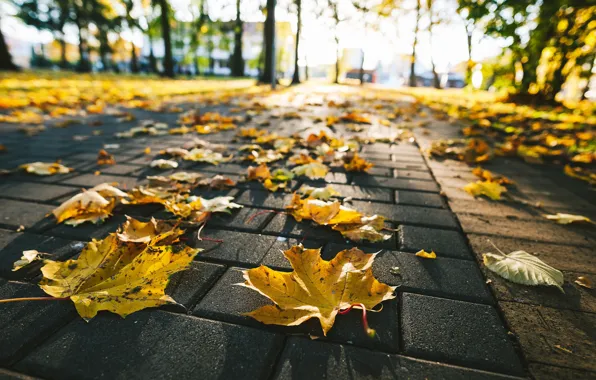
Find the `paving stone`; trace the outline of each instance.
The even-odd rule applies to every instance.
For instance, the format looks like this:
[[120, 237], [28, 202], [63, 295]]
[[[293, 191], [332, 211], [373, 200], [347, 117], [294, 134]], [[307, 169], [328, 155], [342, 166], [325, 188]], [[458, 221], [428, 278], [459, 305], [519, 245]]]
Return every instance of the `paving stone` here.
[[80, 241], [89, 241], [93, 239], [103, 239], [110, 233], [115, 232], [127, 219], [122, 215], [113, 215], [104, 222], [100, 224], [84, 223], [77, 226], [72, 226], [64, 224], [55, 225], [55, 220], [53, 221], [55, 226], [48, 231], [47, 234]]
[[515, 378], [498, 374], [452, 366], [395, 355], [390, 355], [345, 345], [340, 345], [294, 337], [290, 337], [287, 341], [273, 377], [275, 379], [376, 379], [409, 379], [413, 380], [434, 379], [475, 379], [480, 380], [513, 379]]
[[282, 210], [290, 203], [292, 196], [291, 194], [283, 193], [274, 193], [264, 190], [258, 190], [250, 189], [242, 192], [240, 196], [233, 201], [244, 206], [249, 206], [275, 210]]
[[596, 350], [594, 350], [594, 337], [596, 333], [596, 314], [579, 312], [567, 310], [561, 310], [512, 302], [500, 302], [499, 304], [507, 320], [511, 330], [517, 337], [526, 358], [530, 362], [535, 361], [547, 364], [591, 371], [596, 371]]
[[414, 171], [398, 169], [394, 169], [393, 172], [393, 177], [398, 178], [403, 178], [418, 179], [423, 180], [434, 181], [434, 180], [432, 176], [429, 172], [419, 171]]
[[[398, 286], [397, 290], [401, 292], [412, 292], [489, 304], [494, 303], [492, 296], [488, 290], [483, 277], [475, 262], [441, 257], [431, 260], [420, 258], [411, 253], [385, 250], [379, 251], [372, 248], [359, 247], [366, 253], [374, 253], [379, 252], [373, 264], [373, 273], [378, 280], [393, 286]], [[331, 243], [326, 245], [323, 254], [323, 259], [330, 260], [342, 250], [351, 248], [348, 246]], [[398, 268], [399, 274], [392, 274], [393, 268]]]
[[413, 191], [407, 191], [399, 190], [395, 192], [395, 203], [398, 204], [432, 207], [441, 208], [445, 208], [445, 202], [442, 196], [436, 194]]
[[513, 220], [505, 218], [492, 217], [488, 218], [471, 215], [460, 214], [458, 217], [463, 229], [466, 233], [470, 233], [524, 239], [532, 241], [572, 245], [590, 247], [596, 246], [596, 238], [592, 236], [594, 232], [583, 226], [579, 225], [571, 225], [565, 226], [546, 221], [544, 222]]
[[435, 360], [492, 371], [517, 375], [523, 375], [522, 366], [495, 309], [490, 306], [405, 293], [402, 296], [402, 311], [401, 315], [403, 336], [402, 340], [405, 353], [431, 360]]
[[533, 378], [543, 380], [558, 380], [566, 378], [577, 380], [593, 380], [596, 376], [596, 372], [591, 372], [560, 367], [535, 363], [530, 363], [529, 367], [529, 371]]
[[[244, 282], [241, 270], [237, 268], [230, 268], [207, 295], [202, 299], [193, 312], [194, 315], [220, 320], [232, 323], [239, 323], [251, 326], [264, 327], [261, 323], [243, 314], [254, 310], [264, 305], [273, 304], [270, 300], [251, 289], [235, 285]], [[377, 349], [396, 352], [398, 348], [398, 333], [397, 302], [390, 300], [383, 303], [383, 310], [378, 313], [367, 313], [369, 326], [377, 331], [375, 339], [370, 339], [363, 329], [361, 318], [361, 314], [358, 310], [354, 310], [345, 315], [338, 315], [333, 328], [328, 332], [327, 339], [343, 343], [349, 342], [356, 345]], [[265, 327], [270, 331], [277, 331], [289, 334], [313, 335], [324, 339], [318, 319], [314, 318], [298, 326], [292, 327], [270, 325]], [[226, 298], [226, 302], [220, 301]]]
[[[309, 221], [296, 222], [292, 216], [281, 214], [277, 214], [265, 228], [263, 232], [267, 234], [281, 235], [282, 236], [296, 238], [328, 241], [342, 243], [348, 242], [339, 232], [333, 230], [327, 226], [321, 226]], [[359, 245], [395, 249], [396, 246], [395, 235], [386, 230], [386, 234], [391, 234], [391, 238], [382, 242], [373, 243], [366, 241], [360, 242]], [[394, 224], [386, 223], [387, 229], [394, 229]]]
[[220, 262], [244, 265], [257, 265], [274, 243], [277, 238], [273, 236], [211, 229], [204, 229], [201, 234], [201, 237], [211, 240], [221, 240], [221, 242], [204, 240], [200, 241], [196, 240], [196, 233], [192, 241], [186, 242], [191, 246], [203, 249], [197, 256], [197, 260], [206, 259]]
[[[333, 184], [332, 187], [340, 193], [340, 198], [345, 198], [350, 197], [354, 199], [388, 202], [393, 202], [393, 194], [392, 190], [381, 188], [377, 188], [363, 187], [348, 185]], [[327, 185], [319, 182], [305, 181], [304, 184], [315, 187], [324, 187]]]
[[71, 323], [18, 363], [15, 368], [33, 375], [54, 378], [101, 379], [195, 379], [198, 375], [202, 379], [253, 379], [267, 377], [272, 371], [275, 358], [281, 348], [282, 341], [281, 336], [264, 331], [160, 311], [141, 311], [123, 319], [115, 315], [101, 314], [89, 322], [78, 319]]
[[399, 233], [399, 246], [401, 250], [412, 252], [417, 252], [423, 249], [428, 251], [433, 250], [440, 256], [471, 260], [473, 257], [462, 234], [457, 231], [444, 230], [405, 225], [401, 225]]
[[83, 242], [72, 241], [59, 238], [40, 235], [36, 235], [31, 233], [21, 233], [0, 229], [0, 276], [8, 279], [23, 280], [29, 280], [40, 274], [41, 262], [31, 264], [15, 272], [12, 271], [13, 263], [21, 258], [23, 251], [34, 249], [49, 254], [45, 257], [54, 260], [64, 260], [78, 253], [84, 246]]
[[123, 190], [127, 189], [131, 189], [138, 185], [140, 181], [132, 177], [109, 175], [80, 174], [81, 175], [62, 181], [62, 183], [66, 184], [79, 186], [88, 188], [96, 186], [103, 183], [118, 183], [118, 187]]
[[221, 227], [254, 232], [261, 231], [264, 227], [271, 219], [273, 214], [267, 213], [257, 214], [263, 210], [255, 208], [245, 207], [241, 209], [236, 209], [231, 212], [231, 214], [223, 213], [214, 213], [207, 223], [211, 227]]
[[197, 303], [199, 299], [203, 297], [219, 277], [225, 270], [225, 266], [216, 264], [194, 261], [189, 269], [176, 273], [171, 277], [165, 292], [173, 298], [179, 303], [182, 304], [187, 308], [191, 308]]
[[459, 228], [457, 223], [452, 213], [448, 210], [433, 208], [422, 207], [403, 205], [388, 205], [379, 203], [358, 201], [353, 201], [349, 204], [355, 209], [368, 215], [372, 215], [376, 214], [384, 216], [389, 220], [401, 224], [411, 224], [432, 226], [455, 229]]
[[592, 274], [596, 274], [596, 258], [592, 247], [582, 247], [562, 245], [556, 245], [545, 243], [540, 243], [524, 240], [499, 236], [491, 236], [468, 234], [468, 238], [478, 260], [481, 261], [483, 253], [492, 252], [496, 251], [493, 244], [502, 251], [507, 253], [519, 250], [523, 250], [536, 256], [550, 265], [562, 271], [585, 272]]
[[95, 173], [94, 172], [98, 171], [104, 174], [109, 174], [128, 175], [133, 173], [139, 170], [139, 166], [123, 163], [120, 162], [120, 158], [117, 154], [115, 158], [117, 163], [114, 165], [91, 165], [84, 170], [86, 171]]
[[449, 205], [452, 211], [456, 213], [481, 215], [485, 217], [490, 217], [494, 216], [502, 218], [514, 219], [537, 220], [541, 221], [545, 219], [543, 218], [544, 210], [539, 211], [530, 207], [525, 207], [522, 205], [503, 202], [496, 202], [479, 198], [472, 201], [453, 199], [449, 201]]
[[[373, 167], [369, 169], [366, 173], [369, 175], [379, 176], [388, 177], [393, 177], [393, 169], [390, 168], [373, 166]], [[352, 178], [362, 174], [357, 173], [352, 173]]]
[[[345, 173], [335, 172], [329, 172], [324, 179], [310, 179], [311, 181], [329, 183], [333, 183], [346, 184], [349, 182], [349, 178]], [[302, 178], [299, 179], [305, 179], [306, 177]]]
[[404, 190], [434, 192], [438, 193], [439, 189], [436, 183], [429, 181], [411, 179], [391, 178], [367, 176], [362, 176], [355, 178], [351, 184], [369, 187], [377, 187]]
[[[74, 317], [76, 313], [71, 301], [62, 301], [50, 302], [41, 301], [37, 302], [16, 302], [0, 304], [0, 326], [3, 331], [0, 335], [0, 365], [6, 366], [19, 358], [25, 352], [66, 324]], [[34, 285], [0, 280], [0, 299], [48, 296], [39, 287]]]
[[77, 192], [77, 188], [57, 185], [26, 182], [24, 183], [8, 182], [6, 183], [0, 184], [0, 192], [1, 196], [25, 200], [26, 202], [28, 200], [40, 202], [45, 202], [65, 195]]
[[54, 208], [53, 206], [39, 204], [13, 200], [0, 199], [0, 210], [2, 210], [2, 215], [0, 215], [0, 225], [8, 226], [8, 227], [16, 229], [21, 225], [28, 229], [39, 231], [46, 229], [51, 225], [53, 217], [51, 218], [45, 216], [51, 213]]

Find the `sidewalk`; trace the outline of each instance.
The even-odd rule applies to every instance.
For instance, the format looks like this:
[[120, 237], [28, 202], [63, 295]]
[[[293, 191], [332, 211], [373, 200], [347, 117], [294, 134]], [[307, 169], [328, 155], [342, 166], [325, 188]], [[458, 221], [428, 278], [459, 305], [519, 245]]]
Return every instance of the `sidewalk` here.
[[[205, 250], [198, 254], [191, 270], [175, 275], [167, 290], [183, 306], [144, 310], [124, 319], [104, 311], [88, 323], [81, 319], [70, 302], [0, 304], [0, 375], [6, 378], [88, 379], [147, 378], [255, 379], [384, 378], [424, 379], [449, 378], [500, 379], [533, 376], [537, 378], [592, 378], [596, 372], [594, 342], [595, 311], [594, 292], [576, 288], [572, 281], [580, 274], [594, 275], [595, 230], [557, 226], [509, 205], [474, 199], [459, 189], [471, 175], [469, 167], [455, 162], [428, 161], [414, 143], [380, 144], [363, 145], [361, 156], [375, 164], [369, 175], [348, 173], [335, 167], [323, 181], [292, 181], [292, 190], [305, 183], [313, 185], [331, 183], [359, 211], [382, 214], [397, 231], [384, 243], [364, 243], [357, 246], [367, 252], [381, 251], [372, 269], [379, 281], [398, 287], [396, 299], [384, 302], [382, 312], [369, 314], [369, 323], [378, 333], [373, 340], [364, 333], [360, 314], [354, 311], [339, 317], [326, 339], [315, 320], [293, 328], [264, 325], [242, 314], [270, 302], [254, 291], [232, 285], [242, 281], [241, 269], [265, 265], [278, 269], [290, 269], [280, 251], [301, 242], [308, 248], [322, 247], [327, 260], [346, 247], [356, 246], [331, 229], [271, 213], [246, 220], [262, 209], [282, 210], [289, 201], [290, 193], [268, 193], [259, 182], [238, 182], [234, 189], [209, 192], [208, 196], [230, 195], [245, 208], [211, 219], [201, 236], [224, 241], [188, 241], [189, 245]], [[91, 128], [87, 124], [47, 130], [31, 138], [1, 125], [0, 140], [8, 150], [1, 155], [0, 168], [11, 169], [25, 162], [62, 160], [62, 164], [77, 169], [69, 174], [46, 177], [18, 174], [0, 177], [0, 299], [44, 295], [36, 285], [40, 278], [39, 269], [11, 272], [12, 265], [27, 248], [49, 253], [61, 261], [76, 255], [90, 238], [103, 238], [125, 221], [124, 215], [144, 218], [163, 215], [160, 206], [118, 206], [114, 216], [101, 225], [85, 224], [75, 228], [57, 224], [46, 214], [78, 191], [105, 182], [117, 182], [128, 189], [145, 182], [145, 176], [172, 172], [148, 168], [148, 163], [161, 149], [180, 146], [196, 134], [116, 139], [112, 134], [130, 129], [139, 122], [116, 122], [114, 116], [93, 116], [103, 124]], [[364, 99], [352, 88], [302, 87], [276, 94], [238, 96], [225, 103], [198, 104], [200, 111], [252, 116], [237, 126], [265, 128], [284, 136], [315, 123], [314, 119], [343, 111], [327, 105], [350, 100], [353, 107], [375, 114], [374, 103], [389, 108], [410, 107], [409, 102], [394, 103]], [[480, 269], [481, 254], [491, 250], [487, 237], [503, 251], [519, 249], [542, 253], [542, 259], [566, 273], [566, 296], [555, 290], [515, 286]], [[555, 210], [570, 212], [580, 209], [582, 214], [596, 219], [595, 206], [560, 187], [560, 178], [549, 179], [537, 169], [514, 161], [486, 167], [510, 176], [524, 192]], [[246, 173], [247, 163], [235, 162], [212, 165], [186, 162], [177, 169], [225, 175], [237, 181]], [[227, 145], [231, 154], [244, 143], [235, 139], [236, 129], [198, 137]], [[110, 150], [118, 163], [113, 166], [96, 166], [97, 151], [106, 144], [120, 144], [119, 149]], [[174, 127], [178, 115], [131, 110], [138, 120], [153, 119]], [[432, 139], [452, 132], [438, 121], [427, 128], [437, 135], [417, 135], [422, 148]], [[413, 254], [422, 249], [436, 251], [437, 260], [423, 260]], [[392, 130], [375, 122], [369, 129], [380, 136]], [[358, 134], [337, 122], [336, 133], [345, 136]], [[259, 113], [255, 102], [276, 103]], [[283, 119], [283, 114], [296, 111], [302, 119]], [[90, 136], [84, 141], [73, 141], [74, 134]], [[90, 134], [95, 129], [103, 131], [101, 135]]]

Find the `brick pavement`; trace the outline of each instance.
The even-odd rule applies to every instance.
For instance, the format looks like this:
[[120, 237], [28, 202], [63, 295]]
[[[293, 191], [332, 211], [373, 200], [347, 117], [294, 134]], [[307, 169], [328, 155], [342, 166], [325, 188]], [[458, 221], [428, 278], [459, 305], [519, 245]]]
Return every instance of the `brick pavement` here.
[[[283, 215], [263, 214], [246, 224], [247, 217], [262, 209], [282, 209], [288, 200], [288, 194], [265, 192], [259, 183], [239, 183], [233, 190], [209, 191], [209, 196], [229, 194], [246, 207], [210, 220], [202, 235], [225, 242], [189, 240], [188, 244], [202, 249], [191, 269], [175, 276], [166, 291], [183, 305], [141, 311], [124, 319], [104, 312], [88, 323], [79, 318], [71, 304], [62, 302], [0, 304], [0, 378], [96, 379], [135, 378], [265, 379], [342, 378], [366, 379], [389, 378], [419, 379], [442, 378], [501, 379], [556, 372], [547, 367], [558, 363], [539, 359], [549, 345], [533, 345], [528, 319], [540, 311], [535, 303], [522, 301], [527, 311], [518, 316], [508, 316], [525, 294], [480, 270], [475, 257], [487, 227], [463, 216], [456, 218], [435, 179], [448, 170], [431, 161], [431, 168], [415, 144], [375, 144], [362, 146], [362, 154], [377, 166], [371, 175], [353, 175], [335, 167], [324, 181], [292, 181], [293, 190], [303, 183], [322, 186], [331, 182], [360, 211], [387, 216], [389, 227], [398, 229], [388, 241], [357, 245], [367, 252], [381, 251], [372, 269], [379, 280], [397, 286], [397, 298], [384, 303], [383, 311], [370, 314], [370, 325], [378, 331], [374, 340], [365, 336], [358, 313], [340, 316], [326, 339], [314, 320], [297, 327], [265, 326], [241, 314], [271, 302], [254, 291], [232, 285], [241, 281], [240, 270], [265, 264], [284, 271], [290, 268], [280, 252], [301, 241], [306, 247], [322, 247], [326, 260], [352, 244], [330, 229], [305, 222], [299, 223]], [[0, 129], [0, 140], [9, 150], [0, 157], [2, 169], [33, 160], [53, 161], [58, 158], [77, 169], [68, 175], [45, 177], [17, 174], [0, 178], [0, 298], [43, 295], [35, 284], [39, 279], [39, 265], [12, 272], [12, 264], [26, 248], [49, 252], [53, 258], [62, 260], [77, 255], [86, 240], [105, 237], [122, 223], [125, 214], [144, 217], [165, 215], [159, 206], [118, 206], [113, 217], [101, 225], [59, 226], [46, 215], [58, 204], [82, 188], [113, 181], [130, 188], [145, 181], [145, 176], [163, 172], [145, 167], [161, 148], [179, 146], [193, 135], [149, 137], [118, 140], [112, 134], [133, 127], [137, 122], [119, 123], [112, 116], [102, 116], [101, 135], [91, 135], [92, 128], [84, 124], [62, 129], [49, 129], [36, 137], [25, 137], [9, 129]], [[310, 96], [299, 90], [275, 96], [281, 105], [239, 124], [252, 127], [276, 114], [301, 108], [303, 120], [272, 119], [270, 129], [288, 135], [313, 122], [307, 115], [325, 115], [326, 107], [304, 106]], [[246, 164], [236, 162], [215, 166], [185, 162], [182, 169], [208, 173], [221, 173], [237, 179], [246, 172]], [[120, 143], [120, 149], [111, 150], [118, 163], [113, 167], [99, 167], [95, 164], [96, 152], [106, 143]], [[200, 137], [228, 145], [231, 152], [239, 146], [232, 130]], [[159, 118], [173, 126], [177, 116], [132, 110], [139, 120]], [[579, 303], [554, 312], [580, 313], [593, 324], [593, 311]], [[578, 253], [590, 259], [591, 236], [577, 242]], [[425, 261], [413, 255], [419, 249], [434, 249], [440, 258]], [[201, 106], [202, 111], [215, 110], [225, 112], [247, 98], [239, 97], [225, 106]], [[493, 241], [504, 249], [510, 249], [502, 235]], [[86, 141], [73, 142], [72, 135], [89, 135]], [[589, 365], [573, 367], [583, 376]], [[570, 229], [562, 239], [570, 239], [578, 233]], [[504, 315], [518, 336], [509, 333]], [[511, 229], [509, 223], [501, 225], [504, 235]], [[400, 275], [391, 274], [390, 268], [400, 267]], [[470, 235], [471, 248], [459, 222]], [[487, 275], [492, 281], [492, 290], [484, 282]], [[514, 223], [535, 223], [522, 218]], [[152, 156], [142, 153], [151, 146]], [[338, 126], [339, 134], [351, 134]], [[524, 348], [525, 358], [520, 354], [519, 344]], [[495, 291], [496, 283], [504, 290]], [[582, 271], [570, 266], [569, 271]]]

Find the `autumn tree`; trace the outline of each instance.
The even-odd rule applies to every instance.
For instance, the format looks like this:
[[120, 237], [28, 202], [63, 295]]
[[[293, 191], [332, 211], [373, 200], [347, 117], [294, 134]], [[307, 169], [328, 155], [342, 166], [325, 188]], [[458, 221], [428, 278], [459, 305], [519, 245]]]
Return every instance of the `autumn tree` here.
[[491, 36], [504, 38], [511, 43], [505, 49], [511, 52], [512, 62], [510, 69], [521, 72], [521, 81], [515, 83], [515, 93], [510, 96], [512, 100], [525, 103], [556, 103], [555, 98], [561, 91], [568, 77], [575, 72], [574, 68], [595, 50], [594, 41], [596, 37], [596, 6], [584, 0], [554, 0], [550, 1], [528, 0], [459, 0], [459, 9], [468, 9], [470, 18], [481, 23], [486, 34]]
[[66, 57], [66, 44], [64, 28], [71, 19], [71, 0], [27, 0], [23, 1], [14, 1], [18, 8], [16, 16], [26, 24], [34, 27], [39, 30], [49, 31], [60, 46], [60, 62], [59, 64], [61, 68], [66, 68], [68, 64]]

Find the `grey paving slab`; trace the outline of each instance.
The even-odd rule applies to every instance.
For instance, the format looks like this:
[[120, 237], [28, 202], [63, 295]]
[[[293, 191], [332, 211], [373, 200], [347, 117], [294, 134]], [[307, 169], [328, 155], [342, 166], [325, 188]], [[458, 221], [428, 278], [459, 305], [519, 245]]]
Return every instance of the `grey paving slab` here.
[[401, 224], [407, 224], [422, 225], [442, 228], [459, 229], [458, 225], [452, 213], [448, 210], [434, 208], [405, 205], [387, 205], [373, 202], [355, 201], [349, 202], [355, 209], [368, 215], [372, 215], [376, 214], [385, 216], [389, 220]]
[[[348, 185], [333, 184], [332, 187], [340, 193], [339, 198], [351, 198], [361, 200], [365, 200], [387, 202], [393, 202], [393, 195], [391, 190], [382, 188], [363, 187]], [[315, 187], [324, 187], [327, 185], [319, 182], [305, 181], [304, 184]]]
[[0, 199], [0, 210], [2, 210], [2, 214], [0, 216], [0, 224], [11, 228], [12, 229], [17, 229], [21, 226], [34, 231], [40, 231], [46, 229], [50, 226], [53, 218], [47, 217], [55, 207], [36, 203], [4, 199]]
[[41, 262], [28, 266], [17, 271], [12, 272], [13, 263], [21, 258], [23, 251], [28, 250], [36, 250], [47, 254], [46, 258], [54, 260], [64, 260], [78, 253], [84, 246], [83, 242], [69, 240], [60, 238], [34, 234], [26, 232], [22, 233], [0, 229], [0, 277], [15, 280], [31, 280], [40, 273]]
[[274, 379], [354, 379], [409, 379], [413, 380], [440, 379], [514, 379], [514, 377], [448, 365], [401, 356], [375, 352], [347, 345], [339, 345], [293, 337], [288, 339], [274, 375]]
[[401, 250], [415, 253], [421, 250], [425, 250], [429, 252], [433, 249], [438, 255], [443, 256], [471, 260], [473, 257], [462, 233], [458, 231], [444, 230], [440, 229], [405, 225], [399, 227], [399, 246]]
[[58, 185], [27, 182], [7, 182], [0, 184], [0, 196], [28, 201], [44, 202], [70, 194], [74, 194], [79, 190], [75, 187], [71, 187]]
[[195, 233], [192, 240], [186, 242], [190, 245], [204, 250], [195, 257], [199, 260], [205, 259], [229, 264], [242, 265], [257, 265], [265, 255], [277, 239], [275, 236], [265, 235], [250, 233], [212, 229], [204, 229], [201, 234], [201, 237], [209, 240], [198, 241]]
[[260, 330], [161, 311], [142, 311], [123, 319], [114, 315], [101, 315], [89, 322], [78, 319], [69, 324], [16, 364], [15, 369], [32, 375], [53, 378], [104, 379], [196, 379], [198, 374], [203, 379], [251, 379], [267, 377], [272, 371], [275, 359], [282, 344], [281, 336]]
[[404, 190], [419, 191], [434, 192], [439, 193], [439, 188], [437, 184], [431, 181], [418, 180], [414, 179], [391, 178], [368, 176], [359, 176], [353, 180], [352, 184], [368, 187], [377, 187]]
[[456, 364], [487, 370], [516, 375], [523, 375], [522, 366], [511, 342], [495, 309], [491, 306], [405, 293], [402, 297], [401, 317], [403, 333], [403, 347], [406, 354], [417, 356], [431, 360], [445, 361]]
[[[19, 358], [27, 351], [48, 337], [75, 317], [75, 309], [69, 301], [34, 301], [29, 302], [13, 302], [0, 304], [0, 326], [3, 331], [0, 335], [0, 365], [7, 366]], [[27, 297], [43, 297], [47, 295], [35, 285], [0, 280], [0, 299]]]
[[[378, 251], [373, 248], [363, 248], [363, 252], [372, 253], [378, 253], [373, 264], [373, 273], [378, 280], [393, 286], [398, 286], [397, 290], [401, 292], [411, 292], [470, 301], [478, 303], [493, 303], [493, 298], [486, 285], [482, 274], [474, 262], [441, 257], [434, 259], [425, 259], [418, 257], [411, 253], [385, 250]], [[325, 246], [323, 257], [327, 260], [332, 259], [339, 251], [350, 248], [350, 246], [330, 243]]]

